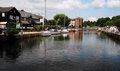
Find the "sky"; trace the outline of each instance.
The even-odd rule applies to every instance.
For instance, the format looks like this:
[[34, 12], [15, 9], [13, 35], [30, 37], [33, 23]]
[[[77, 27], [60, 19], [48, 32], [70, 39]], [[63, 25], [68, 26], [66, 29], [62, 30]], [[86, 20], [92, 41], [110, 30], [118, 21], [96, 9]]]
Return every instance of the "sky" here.
[[[47, 14], [46, 18], [49, 19], [53, 19], [54, 16], [59, 13], [62, 13], [73, 19], [77, 17], [81, 17], [85, 20], [95, 21], [99, 18], [104, 17], [111, 17], [115, 16], [120, 15], [120, 0], [46, 0], [46, 7], [47, 7], [46, 11], [47, 9], [46, 16]], [[29, 12], [39, 15], [44, 16], [45, 4], [45, 0], [0, 0], [0, 6], [3, 7], [8, 7], [10, 6], [15, 7], [19, 10], [23, 10], [22, 9], [28, 12]]]

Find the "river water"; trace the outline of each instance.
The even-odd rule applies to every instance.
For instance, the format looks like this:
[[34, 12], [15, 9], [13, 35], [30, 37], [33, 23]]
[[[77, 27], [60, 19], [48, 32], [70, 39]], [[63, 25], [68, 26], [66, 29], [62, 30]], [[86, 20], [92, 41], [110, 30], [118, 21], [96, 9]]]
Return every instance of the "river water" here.
[[67, 34], [54, 35], [49, 37], [38, 37], [20, 40], [9, 40], [6, 42], [0, 42], [0, 71], [120, 71], [120, 42], [110, 38], [99, 32], [91, 31], [85, 31], [81, 32], [71, 32]]

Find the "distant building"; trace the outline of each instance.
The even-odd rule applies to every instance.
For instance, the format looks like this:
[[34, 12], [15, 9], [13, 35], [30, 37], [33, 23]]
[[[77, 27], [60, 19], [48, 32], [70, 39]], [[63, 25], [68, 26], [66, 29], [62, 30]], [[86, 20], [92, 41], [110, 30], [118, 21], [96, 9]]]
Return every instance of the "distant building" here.
[[21, 22], [21, 18], [20, 20], [21, 16], [21, 15], [18, 10], [14, 7], [0, 7], [0, 28], [4, 28], [5, 27], [7, 22], [13, 22], [13, 21], [17, 22]]
[[83, 22], [83, 18], [77, 17], [79, 18], [72, 19], [70, 22], [69, 27], [74, 28], [82, 28]]

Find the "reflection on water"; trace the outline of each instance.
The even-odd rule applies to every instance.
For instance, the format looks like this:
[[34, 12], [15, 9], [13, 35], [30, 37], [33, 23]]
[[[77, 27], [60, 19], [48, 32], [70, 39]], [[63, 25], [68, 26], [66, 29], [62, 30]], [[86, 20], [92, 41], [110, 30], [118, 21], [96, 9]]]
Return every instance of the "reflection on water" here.
[[83, 31], [78, 32], [72, 32], [65, 34], [55, 35], [48, 37], [39, 37], [21, 40], [10, 40], [6, 42], [0, 42], [0, 71], [119, 71], [120, 69], [120, 43], [109, 38], [99, 32], [97, 33], [94, 31]]
[[65, 40], [69, 40], [70, 38], [68, 34], [69, 33], [64, 33], [60, 35], [54, 37], [54, 40], [61, 40], [61, 41]]
[[83, 32], [81, 31], [79, 32], [70, 32], [69, 34], [72, 40], [79, 42], [81, 41], [83, 36]]

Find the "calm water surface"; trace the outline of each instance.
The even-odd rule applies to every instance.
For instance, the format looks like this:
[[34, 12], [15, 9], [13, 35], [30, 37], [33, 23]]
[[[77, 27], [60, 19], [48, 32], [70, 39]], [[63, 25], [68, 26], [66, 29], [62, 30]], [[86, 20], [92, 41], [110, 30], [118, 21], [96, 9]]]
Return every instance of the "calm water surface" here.
[[49, 37], [45, 37], [43, 38], [39, 37], [21, 40], [16, 41], [14, 40], [10, 40], [6, 42], [0, 42], [0, 71], [120, 71], [120, 42], [112, 39], [100, 33], [96, 33], [95, 31], [85, 31], [83, 32], [73, 32], [66, 34], [57, 35]]

